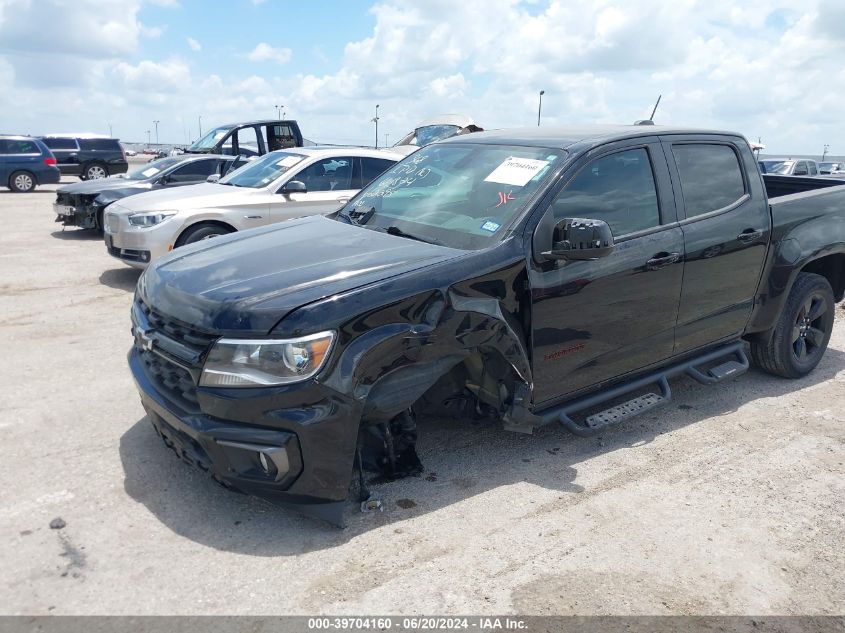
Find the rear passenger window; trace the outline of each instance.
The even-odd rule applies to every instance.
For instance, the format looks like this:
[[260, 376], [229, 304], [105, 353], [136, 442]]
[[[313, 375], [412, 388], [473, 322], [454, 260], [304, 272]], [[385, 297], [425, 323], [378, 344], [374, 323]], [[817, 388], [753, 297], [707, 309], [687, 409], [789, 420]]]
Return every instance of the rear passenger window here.
[[814, 176], [818, 175], [818, 171], [817, 168], [816, 163], [812, 162], [808, 162], [809, 174], [809, 175]]
[[362, 165], [360, 182], [357, 178], [353, 184], [353, 188], [358, 189], [362, 188], [367, 185], [373, 180], [395, 164], [395, 162], [388, 160], [363, 157], [360, 160]]
[[34, 141], [24, 140], [17, 140], [11, 139], [6, 141], [6, 148], [5, 153], [10, 154], [41, 154], [40, 150]]
[[44, 138], [43, 141], [49, 149], [64, 150], [74, 150], [78, 149], [76, 140], [71, 138]]
[[639, 148], [602, 157], [585, 166], [556, 198], [552, 204], [555, 219], [574, 218], [600, 219], [606, 221], [616, 237], [655, 227], [661, 224], [655, 182], [647, 149]]
[[203, 181], [210, 175], [216, 172], [218, 161], [217, 159], [200, 160], [192, 161], [176, 169], [171, 174], [169, 179], [173, 182], [186, 182]]
[[93, 139], [79, 139], [80, 148], [84, 150], [111, 151], [116, 151], [120, 152], [121, 150], [117, 140], [111, 139]]
[[736, 153], [730, 145], [705, 144], [678, 144], [671, 147], [679, 173], [687, 218], [707, 213], [730, 206], [744, 196], [746, 192], [741, 168]]

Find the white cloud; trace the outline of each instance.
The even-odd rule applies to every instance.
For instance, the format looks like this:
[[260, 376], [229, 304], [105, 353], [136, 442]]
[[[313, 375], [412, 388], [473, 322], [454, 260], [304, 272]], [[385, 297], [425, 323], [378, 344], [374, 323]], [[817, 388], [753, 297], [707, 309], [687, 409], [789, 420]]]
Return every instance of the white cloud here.
[[191, 50], [198, 52], [202, 50], [202, 47], [199, 41], [191, 37], [187, 37], [187, 43]]
[[160, 38], [166, 29], [166, 27], [162, 26], [147, 26], [139, 23], [140, 31], [142, 36], [147, 38], [154, 39]]
[[281, 64], [285, 64], [291, 59], [292, 53], [291, 49], [287, 48], [276, 48], [264, 42], [260, 42], [248, 55], [248, 59], [255, 62], [272, 61]]

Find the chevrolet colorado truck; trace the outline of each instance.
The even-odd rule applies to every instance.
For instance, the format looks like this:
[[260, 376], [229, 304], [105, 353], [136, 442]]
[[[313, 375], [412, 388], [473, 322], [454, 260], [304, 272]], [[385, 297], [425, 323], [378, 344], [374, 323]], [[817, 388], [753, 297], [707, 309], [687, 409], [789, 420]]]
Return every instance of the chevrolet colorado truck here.
[[651, 126], [592, 127], [484, 132], [451, 138], [420, 149], [382, 174], [334, 214], [299, 219], [186, 246], [151, 265], [139, 279], [132, 309], [134, 341], [128, 360], [150, 421], [168, 446], [223, 484], [340, 523], [351, 490], [366, 498], [365, 470], [393, 478], [419, 473], [416, 415], [429, 412], [462, 420], [478, 415], [497, 417], [506, 430], [526, 433], [554, 422], [579, 435], [610, 432], [610, 428], [671, 398], [669, 379], [684, 373], [708, 385], [739, 376], [752, 360], [765, 371], [784, 378], [803, 377], [819, 363], [832, 332], [835, 305], [845, 295], [845, 186], [819, 179], [761, 175], [747, 141], [738, 134]]

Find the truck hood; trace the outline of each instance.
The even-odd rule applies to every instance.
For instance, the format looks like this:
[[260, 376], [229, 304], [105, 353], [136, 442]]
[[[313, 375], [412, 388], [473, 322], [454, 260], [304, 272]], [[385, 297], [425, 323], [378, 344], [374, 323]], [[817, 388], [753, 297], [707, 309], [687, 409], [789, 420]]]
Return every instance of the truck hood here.
[[321, 216], [313, 216], [226, 236], [180, 248], [149, 267], [139, 281], [140, 297], [158, 312], [209, 331], [239, 335], [266, 334], [290, 312], [309, 303], [420, 268], [464, 255], [464, 251], [424, 243], [347, 224]]
[[152, 184], [144, 180], [130, 180], [114, 176], [108, 178], [83, 181], [63, 186], [57, 190], [58, 193], [90, 195], [95, 195], [105, 191], [125, 189], [148, 189]]
[[243, 203], [249, 196], [262, 193], [263, 190], [230, 186], [213, 183], [201, 183], [179, 187], [161, 189], [142, 193], [131, 197], [121, 202], [119, 207], [130, 212], [178, 209], [179, 210], [218, 207], [224, 207]]

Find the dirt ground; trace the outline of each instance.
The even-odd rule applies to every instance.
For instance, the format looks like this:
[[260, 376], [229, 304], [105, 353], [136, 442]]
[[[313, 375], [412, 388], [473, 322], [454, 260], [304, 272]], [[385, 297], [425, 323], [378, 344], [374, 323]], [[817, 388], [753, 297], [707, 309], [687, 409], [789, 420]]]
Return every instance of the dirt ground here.
[[[55, 187], [44, 187], [27, 196], [0, 191], [0, 339], [4, 356], [0, 368], [0, 558], [0, 612], [7, 614], [411, 614], [842, 614], [845, 608], [845, 310], [837, 306], [837, 324], [829, 350], [818, 369], [807, 378], [792, 382], [753, 371], [719, 387], [705, 387], [683, 379], [673, 381], [673, 402], [600, 438], [580, 439], [552, 427], [531, 436], [507, 434], [492, 424], [424, 423], [419, 450], [427, 475], [374, 488], [384, 505], [382, 514], [351, 513], [345, 531], [225, 490], [176, 459], [155, 435], [140, 405], [124, 357], [130, 345], [129, 308], [137, 273], [108, 256], [99, 235], [55, 225], [52, 209]], [[59, 516], [67, 524], [62, 530], [48, 527]]]

